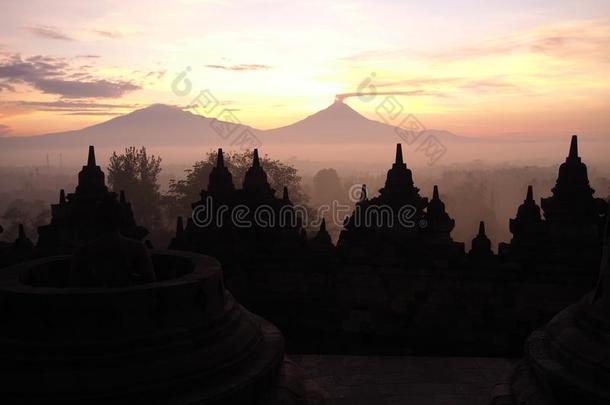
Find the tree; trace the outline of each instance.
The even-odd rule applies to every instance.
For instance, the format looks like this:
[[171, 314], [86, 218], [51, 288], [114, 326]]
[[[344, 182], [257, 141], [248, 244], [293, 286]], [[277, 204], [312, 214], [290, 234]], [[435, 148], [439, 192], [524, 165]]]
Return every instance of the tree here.
[[125, 153], [119, 155], [113, 151], [108, 168], [108, 181], [113, 191], [118, 192], [124, 190], [128, 200], [131, 203], [138, 222], [150, 229], [159, 229], [161, 218], [160, 203], [161, 199], [160, 188], [158, 180], [161, 169], [161, 157], [148, 156], [145, 147], [138, 149], [134, 147], [125, 148]]
[[343, 192], [343, 187], [335, 169], [330, 168], [320, 170], [313, 176], [314, 195], [318, 202], [330, 202], [334, 200], [341, 201], [345, 200], [348, 194]]
[[23, 224], [27, 235], [33, 240], [35, 240], [38, 227], [48, 223], [50, 216], [50, 210], [48, 205], [42, 200], [36, 200], [28, 201], [21, 199], [17, 199], [10, 202], [0, 217], [5, 223], [6, 239], [13, 239], [17, 237], [18, 229], [18, 224]]
[[[272, 160], [266, 155], [260, 159], [261, 165], [267, 174], [268, 180], [272, 188], [276, 190], [277, 195], [281, 197], [281, 195], [284, 185], [288, 188], [290, 200], [295, 204], [305, 204], [309, 199], [302, 187], [301, 182], [301, 178], [297, 173], [297, 169], [278, 160]], [[237, 189], [242, 186], [246, 171], [251, 167], [252, 163], [253, 153], [248, 150], [241, 153], [237, 152], [229, 153], [225, 152], [224, 157], [225, 165], [233, 175], [233, 181]], [[207, 162], [212, 165], [216, 165], [217, 151], [208, 152], [208, 157]]]
[[209, 176], [213, 166], [208, 161], [197, 161], [191, 169], [184, 170], [187, 174], [185, 179], [178, 180], [170, 179], [168, 193], [163, 196], [163, 204], [165, 208], [165, 214], [170, 224], [179, 216], [190, 216], [191, 204], [200, 198], [199, 194], [201, 190], [207, 187]]
[[[199, 200], [201, 190], [207, 188], [210, 172], [216, 163], [217, 151], [212, 151], [207, 154], [207, 160], [196, 162], [191, 169], [185, 170], [186, 176], [183, 180], [170, 180], [168, 193], [163, 196], [163, 203], [167, 222], [171, 225], [177, 216], [190, 216], [192, 203]], [[301, 178], [297, 174], [297, 169], [277, 160], [271, 160], [266, 156], [261, 159], [261, 164], [267, 173], [271, 187], [275, 189], [279, 197], [284, 186], [288, 187], [290, 199], [295, 204], [304, 204], [308, 199], [301, 186]], [[252, 152], [247, 151], [242, 153], [224, 153], [225, 164], [231, 173], [236, 188], [240, 188], [247, 170], [252, 164]]]

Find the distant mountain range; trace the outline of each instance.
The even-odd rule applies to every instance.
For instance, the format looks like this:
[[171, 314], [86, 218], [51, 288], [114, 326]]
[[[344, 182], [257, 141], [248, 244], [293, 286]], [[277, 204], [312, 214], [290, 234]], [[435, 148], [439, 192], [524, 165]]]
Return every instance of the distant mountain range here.
[[[197, 115], [169, 105], [156, 104], [83, 129], [33, 136], [0, 138], [0, 145], [3, 151], [22, 149], [58, 150], [91, 145], [102, 148], [112, 148], [121, 149], [128, 146], [164, 147], [169, 146], [192, 146], [213, 147], [229, 143], [218, 134], [215, 128], [230, 128], [233, 124]], [[239, 132], [248, 129], [266, 145], [290, 143], [296, 144], [343, 143], [394, 143], [400, 141], [394, 127], [366, 118], [342, 102], [335, 102], [329, 107], [290, 125], [269, 130], [260, 130], [248, 126], [240, 127]], [[458, 136], [447, 131], [426, 130], [445, 142], [467, 142], [473, 139]]]
[[[236, 126], [228, 122], [200, 116], [173, 106], [157, 104], [78, 130], [34, 136], [0, 138], [0, 165], [22, 166], [26, 165], [44, 166], [48, 155], [50, 166], [57, 166], [60, 160], [67, 166], [81, 163], [85, 157], [88, 145], [95, 145], [101, 161], [106, 161], [113, 151], [120, 151], [129, 146], [146, 146], [150, 153], [162, 156], [165, 163], [188, 164], [205, 158], [207, 152], [220, 147], [227, 149], [244, 149], [244, 144], [235, 143], [240, 133], [245, 133], [257, 140], [264, 154], [268, 153], [275, 158], [332, 162], [345, 161], [357, 162], [370, 161], [384, 161], [393, 152], [395, 143], [402, 142], [411, 164], [427, 164], [429, 156], [419, 147], [429, 135], [434, 135], [446, 151], [441, 163], [486, 159], [491, 161], [521, 159], [537, 162], [552, 156], [565, 156], [565, 145], [571, 134], [538, 140], [530, 136], [481, 138], [459, 136], [446, 130], [426, 129], [414, 142], [408, 142], [404, 133], [397, 132], [394, 126], [366, 118], [343, 102], [335, 102], [328, 107], [290, 125], [268, 130], [261, 130], [247, 126]], [[604, 149], [594, 138], [586, 137], [582, 147], [589, 149], [586, 156], [596, 158], [605, 158]]]
[[61, 149], [94, 145], [101, 148], [107, 147], [120, 149], [127, 146], [175, 146], [210, 145], [218, 139], [211, 126], [212, 119], [196, 115], [172, 106], [160, 104], [155, 104], [83, 129], [25, 137], [10, 137], [0, 138], [0, 145], [8, 147], [15, 147]]

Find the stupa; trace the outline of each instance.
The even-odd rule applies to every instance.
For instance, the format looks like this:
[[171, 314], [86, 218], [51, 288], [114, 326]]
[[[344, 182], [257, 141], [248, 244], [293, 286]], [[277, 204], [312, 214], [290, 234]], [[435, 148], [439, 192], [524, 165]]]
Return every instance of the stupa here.
[[[228, 285], [232, 284], [234, 277], [241, 278], [245, 267], [253, 267], [260, 266], [259, 259], [268, 262], [269, 256], [277, 259], [283, 257], [294, 258], [302, 250], [301, 223], [290, 200], [287, 188], [283, 190], [282, 197], [276, 197], [274, 189], [270, 185], [256, 148], [253, 152], [251, 166], [246, 172], [242, 188], [238, 189], [234, 186], [232, 176], [225, 164], [223, 151], [219, 148], [216, 163], [210, 174], [208, 188], [200, 192], [201, 200], [192, 203], [193, 218], [184, 225], [180, 218], [177, 224], [176, 235], [169, 246], [173, 249], [188, 250], [212, 255], [221, 261], [228, 277]], [[239, 215], [235, 216], [238, 209]]]
[[39, 227], [38, 232], [39, 236], [36, 251], [36, 256], [46, 256], [70, 253], [86, 242], [96, 239], [102, 232], [105, 226], [100, 210], [105, 206], [108, 200], [118, 201], [120, 208], [117, 213], [121, 235], [141, 241], [148, 233], [146, 229], [136, 224], [131, 206], [126, 200], [125, 194], [122, 190], [119, 195], [108, 190], [106, 186], [104, 173], [96, 162], [94, 146], [89, 146], [87, 163], [78, 174], [78, 184], [74, 193], [66, 194], [64, 190], [60, 191], [58, 204], [51, 204], [51, 220], [49, 224]]
[[510, 244], [501, 243], [499, 247], [499, 253], [501, 255], [520, 262], [538, 262], [546, 260], [548, 253], [548, 231], [547, 224], [542, 218], [540, 207], [536, 203], [533, 196], [533, 186], [529, 185], [527, 191], [525, 200], [519, 207], [515, 218], [509, 219], [509, 230], [513, 235]]
[[[273, 325], [243, 308], [225, 288], [220, 264], [213, 258], [193, 253], [171, 251], [148, 251], [142, 243], [129, 239], [116, 238], [107, 234], [79, 248], [74, 256], [60, 255], [26, 262], [6, 268], [0, 274], [0, 322], [3, 331], [0, 337], [0, 389], [4, 403], [19, 404], [48, 403], [77, 404], [126, 403], [197, 404], [307, 404], [309, 399], [316, 398], [318, 403], [323, 403], [322, 392], [304, 389], [303, 373], [284, 360], [284, 338]], [[155, 271], [150, 277], [132, 277], [134, 269]], [[138, 264], [143, 256], [151, 257], [151, 266]]]
[[524, 358], [516, 364], [512, 372], [496, 385], [490, 402], [494, 405], [565, 405], [571, 404], [598, 405], [610, 403], [610, 328], [610, 288], [609, 243], [607, 238], [604, 245], [597, 287], [578, 302], [558, 313], [547, 325], [531, 334], [526, 343]]
[[464, 257], [464, 245], [453, 241], [450, 234], [456, 223], [446, 212], [445, 205], [440, 198], [438, 187], [434, 187], [432, 200], [420, 196], [419, 190], [414, 184], [412, 172], [404, 161], [402, 144], [397, 144], [394, 163], [387, 173], [385, 184], [379, 191], [379, 196], [370, 197], [363, 185], [360, 201], [356, 202], [354, 211], [346, 219], [337, 246], [342, 257], [349, 261], [367, 260], [374, 263], [385, 262], [404, 262], [413, 268], [422, 266], [439, 265], [446, 267], [449, 262]]
[[427, 246], [435, 252], [434, 256], [438, 259], [454, 259], [463, 257], [464, 253], [464, 243], [454, 242], [451, 236], [451, 232], [455, 226], [455, 220], [449, 216], [446, 210], [444, 202], [440, 198], [438, 186], [434, 184], [432, 198], [429, 202], [426, 209], [426, 214], [424, 218], [424, 223], [426, 226], [422, 227], [422, 233]]
[[549, 245], [549, 259], [566, 266], [581, 267], [583, 271], [595, 272], [600, 259], [601, 245], [601, 235], [606, 207], [604, 200], [593, 196], [595, 191], [590, 187], [587, 172], [587, 167], [582, 161], [578, 152], [578, 142], [577, 135], [572, 135], [569, 153], [564, 163], [560, 165], [556, 186], [552, 189], [553, 196], [541, 199], [541, 204], [548, 227]]
[[469, 253], [469, 257], [475, 259], [483, 259], [490, 258], [494, 256], [493, 252], [491, 248], [491, 241], [487, 236], [485, 230], [485, 225], [484, 221], [480, 221], [479, 225], [478, 234], [472, 239], [471, 248]]

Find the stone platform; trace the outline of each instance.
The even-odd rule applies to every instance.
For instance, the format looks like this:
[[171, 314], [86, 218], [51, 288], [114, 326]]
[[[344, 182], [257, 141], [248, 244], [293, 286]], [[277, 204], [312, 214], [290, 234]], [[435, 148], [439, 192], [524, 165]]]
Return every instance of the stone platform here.
[[514, 361], [500, 358], [450, 357], [371, 356], [294, 355], [293, 355], [288, 356], [305, 371], [307, 382], [316, 384], [330, 396], [329, 404], [346, 405], [399, 405], [482, 405], [488, 403], [493, 386], [503, 374], [507, 373]]

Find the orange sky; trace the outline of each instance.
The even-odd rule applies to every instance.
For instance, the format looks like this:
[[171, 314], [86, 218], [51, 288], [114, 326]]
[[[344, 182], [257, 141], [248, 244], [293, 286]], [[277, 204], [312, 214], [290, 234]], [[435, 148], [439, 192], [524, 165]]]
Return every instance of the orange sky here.
[[[337, 94], [361, 91], [397, 92], [399, 101], [430, 128], [446, 129], [461, 135], [485, 136], [504, 135], [564, 136], [566, 132], [607, 137], [610, 122], [610, 1], [440, 1], [414, 2], [371, 1], [305, 2], [186, 0], [172, 2], [114, 1], [86, 2], [71, 0], [3, 3], [0, 19], [0, 136], [34, 134], [82, 128], [156, 102], [186, 106], [203, 89], [232, 110], [241, 122], [263, 129], [289, 124], [329, 105]], [[353, 97], [345, 102], [372, 119], [379, 100]], [[172, 90], [172, 82], [187, 68], [192, 90], [183, 96]]]

